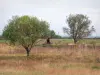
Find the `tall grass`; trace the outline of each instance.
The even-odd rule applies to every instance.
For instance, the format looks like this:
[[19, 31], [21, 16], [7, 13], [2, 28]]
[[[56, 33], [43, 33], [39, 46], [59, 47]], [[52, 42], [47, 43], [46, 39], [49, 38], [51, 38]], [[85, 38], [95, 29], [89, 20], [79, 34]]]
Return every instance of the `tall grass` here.
[[97, 48], [94, 49], [87, 46], [83, 47], [83, 45], [79, 45], [67, 44], [62, 45], [62, 42], [59, 42], [59, 44], [55, 44], [54, 42], [53, 46], [45, 46], [47, 47], [38, 46], [34, 47], [31, 52], [31, 54], [27, 59], [25, 52], [26, 54], [25, 49], [20, 46], [10, 46], [4, 43], [0, 44], [0, 75], [100, 75], [100, 50]]

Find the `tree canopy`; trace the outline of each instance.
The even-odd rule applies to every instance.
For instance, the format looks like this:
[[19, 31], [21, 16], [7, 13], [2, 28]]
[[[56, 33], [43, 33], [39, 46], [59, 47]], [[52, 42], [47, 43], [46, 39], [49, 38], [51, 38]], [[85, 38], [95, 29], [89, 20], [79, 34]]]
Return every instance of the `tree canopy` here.
[[70, 14], [72, 15], [69, 15], [66, 21], [68, 25], [68, 28], [64, 27], [63, 29], [64, 33], [66, 33], [71, 37], [74, 39], [74, 43], [78, 43], [76, 42], [79, 41], [79, 40], [92, 34], [92, 32], [96, 31], [95, 30], [93, 26], [90, 27], [91, 22], [86, 15], [80, 14], [74, 14], [76, 15]]
[[25, 49], [27, 53], [27, 56], [29, 56], [29, 53], [31, 49], [39, 38], [43, 36], [45, 32], [46, 33], [47, 32], [49, 28], [49, 24], [45, 21], [42, 21], [37, 18], [37, 17], [30, 16], [24, 15], [26, 16], [20, 16], [22, 17], [17, 16], [13, 16], [12, 19], [10, 19], [7, 25], [4, 29], [3, 32], [3, 36], [13, 44], [18, 43], [18, 44], [23, 46]]

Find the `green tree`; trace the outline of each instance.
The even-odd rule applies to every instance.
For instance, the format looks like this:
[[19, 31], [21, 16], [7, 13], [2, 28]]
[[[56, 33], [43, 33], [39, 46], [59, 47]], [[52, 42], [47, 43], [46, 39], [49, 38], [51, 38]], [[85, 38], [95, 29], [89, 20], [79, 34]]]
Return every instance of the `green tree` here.
[[[49, 37], [50, 32], [49, 25], [46, 21], [42, 21], [41, 23], [42, 27], [42, 33], [43, 31], [41, 38], [45, 39]], [[46, 25], [48, 26], [45, 26]]]
[[51, 38], [61, 38], [61, 36], [56, 34], [54, 30], [50, 30], [50, 34]]
[[41, 38], [41, 37], [44, 33], [47, 29], [48, 30], [49, 25], [48, 24], [48, 23], [44, 21], [41, 21], [37, 18], [32, 16], [28, 16], [27, 15], [23, 16], [20, 16], [22, 17], [16, 16], [12, 17], [12, 18], [13, 19], [9, 20], [8, 25], [4, 28], [3, 35], [3, 36], [13, 44], [19, 43], [18, 44], [23, 46], [25, 49], [28, 57], [29, 55], [29, 54], [32, 48], [35, 44], [38, 39]]
[[54, 30], [51, 30], [50, 32], [50, 36], [51, 38], [55, 38], [56, 34], [55, 34]]
[[94, 27], [92, 27], [94, 26], [90, 27], [91, 22], [88, 18], [87, 16], [81, 14], [77, 14], [75, 15], [69, 15], [69, 17], [67, 19], [68, 26], [69, 28], [64, 27], [63, 29], [64, 33], [66, 33], [71, 37], [74, 39], [74, 43], [78, 43], [76, 42], [83, 38], [88, 36], [92, 34], [91, 33], [95, 31]]

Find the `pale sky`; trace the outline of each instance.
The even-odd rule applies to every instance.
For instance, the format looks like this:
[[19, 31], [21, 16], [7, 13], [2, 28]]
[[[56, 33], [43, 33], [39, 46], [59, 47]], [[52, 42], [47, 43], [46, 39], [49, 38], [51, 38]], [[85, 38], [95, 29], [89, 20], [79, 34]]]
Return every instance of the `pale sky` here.
[[93, 25], [95, 27], [96, 31], [96, 33], [94, 33], [94, 36], [100, 36], [100, 0], [0, 0], [0, 32], [1, 34], [4, 27], [7, 23], [9, 19], [11, 19], [12, 16], [17, 15], [21, 16], [22, 15], [30, 15], [35, 16], [39, 18], [48, 21], [50, 25], [50, 29], [54, 30], [57, 34], [59, 33], [60, 35], [64, 35], [63, 32], [62, 28], [66, 26], [67, 28], [67, 25], [65, 21], [66, 20], [66, 16], [68, 16], [70, 14], [82, 14], [87, 15], [92, 22], [91, 26]]

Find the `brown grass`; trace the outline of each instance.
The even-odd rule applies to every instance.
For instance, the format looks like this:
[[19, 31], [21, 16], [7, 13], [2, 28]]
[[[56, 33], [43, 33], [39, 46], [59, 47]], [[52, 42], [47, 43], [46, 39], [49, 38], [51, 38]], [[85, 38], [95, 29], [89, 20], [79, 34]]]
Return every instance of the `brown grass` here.
[[31, 51], [31, 55], [27, 58], [25, 53], [26, 53], [24, 49], [20, 46], [19, 47], [15, 46], [10, 46], [6, 44], [0, 44], [0, 75], [100, 75], [100, 49], [94, 49], [87, 47], [83, 49], [84, 48], [80, 46], [78, 47], [71, 47], [67, 45], [67, 48], [66, 46], [57, 48], [58, 47], [34, 47]]

